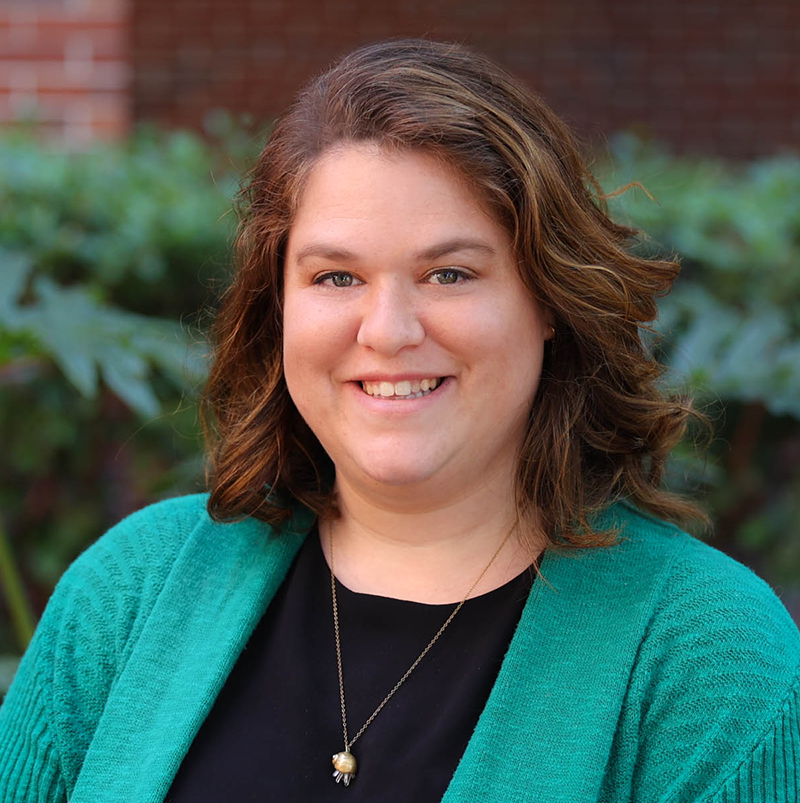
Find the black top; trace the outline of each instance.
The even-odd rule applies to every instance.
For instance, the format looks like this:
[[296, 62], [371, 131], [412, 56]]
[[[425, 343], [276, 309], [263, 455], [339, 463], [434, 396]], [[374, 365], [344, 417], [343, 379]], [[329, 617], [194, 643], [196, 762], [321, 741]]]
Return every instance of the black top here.
[[[529, 569], [498, 589], [467, 601], [438, 641], [351, 749], [358, 762], [358, 774], [348, 787], [334, 782], [331, 755], [344, 749], [343, 743], [329, 573], [316, 530], [309, 535], [268, 609], [257, 626], [187, 754], [167, 796], [166, 803], [201, 803], [224, 800], [293, 803], [316, 801], [431, 803], [441, 800], [485, 704], [529, 592], [535, 573]], [[431, 605], [351, 592], [336, 581], [348, 726], [351, 739], [453, 611], [455, 604]]]

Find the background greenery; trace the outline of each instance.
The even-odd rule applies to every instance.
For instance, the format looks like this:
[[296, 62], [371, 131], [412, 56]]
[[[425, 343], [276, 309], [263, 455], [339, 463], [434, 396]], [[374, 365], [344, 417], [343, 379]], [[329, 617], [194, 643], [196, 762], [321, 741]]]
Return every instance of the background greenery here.
[[[59, 575], [86, 546], [126, 513], [156, 498], [202, 489], [202, 465], [195, 400], [205, 369], [202, 311], [212, 305], [228, 272], [233, 216], [229, 211], [238, 176], [262, 140], [224, 115], [215, 115], [204, 138], [184, 132], [138, 131], [129, 141], [76, 154], [58, 153], [22, 135], [0, 139], [0, 592], [0, 655], [20, 654]], [[673, 293], [662, 300], [659, 351], [672, 370], [666, 380], [679, 386], [686, 379], [717, 430], [709, 451], [700, 456], [689, 442], [676, 453], [668, 483], [700, 496], [717, 524], [710, 542], [751, 566], [774, 586], [797, 619], [800, 613], [800, 381], [800, 159], [794, 155], [738, 165], [671, 157], [662, 150], [627, 136], [616, 138], [594, 167], [608, 191], [637, 179], [657, 200], [636, 189], [612, 200], [614, 215], [648, 231], [644, 252], [680, 252], [685, 269]], [[0, 691], [7, 683], [15, 662], [0, 658]]]

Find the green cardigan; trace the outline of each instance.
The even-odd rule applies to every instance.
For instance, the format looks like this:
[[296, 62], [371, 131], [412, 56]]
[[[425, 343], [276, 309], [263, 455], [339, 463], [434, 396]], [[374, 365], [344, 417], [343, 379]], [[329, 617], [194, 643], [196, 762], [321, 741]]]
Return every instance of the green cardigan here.
[[[445, 803], [530, 801], [544, 803], [692, 801], [782, 803], [798, 800], [800, 749], [800, 636], [786, 611], [768, 586], [743, 566], [671, 526], [617, 504], [608, 515], [621, 529], [619, 545], [570, 555], [548, 551], [488, 701], [445, 796]], [[54, 593], [0, 713], [0, 801], [68, 801], [72, 803], [153, 803], [163, 801], [183, 758], [252, 631], [278, 587], [313, 520], [303, 511], [276, 537], [265, 524], [251, 519], [224, 525], [209, 520], [203, 495], [166, 501], [136, 513], [111, 530], [69, 567]]]

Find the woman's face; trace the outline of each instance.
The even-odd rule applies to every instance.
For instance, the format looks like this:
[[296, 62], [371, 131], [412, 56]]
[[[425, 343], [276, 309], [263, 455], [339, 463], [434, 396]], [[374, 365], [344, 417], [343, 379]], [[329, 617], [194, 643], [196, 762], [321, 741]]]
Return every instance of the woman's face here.
[[548, 322], [519, 279], [509, 235], [487, 212], [477, 196], [449, 170], [424, 152], [387, 153], [370, 143], [344, 146], [326, 154], [314, 168], [305, 187], [287, 245], [284, 282], [284, 370], [289, 391], [295, 405], [336, 465], [337, 480], [369, 489], [398, 485], [459, 495], [502, 471], [511, 475], [539, 380]]

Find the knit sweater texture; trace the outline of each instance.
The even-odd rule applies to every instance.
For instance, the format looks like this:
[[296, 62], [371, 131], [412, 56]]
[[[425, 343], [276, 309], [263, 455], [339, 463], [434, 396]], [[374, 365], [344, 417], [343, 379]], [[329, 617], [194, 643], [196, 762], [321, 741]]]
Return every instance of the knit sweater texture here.
[[[619, 528], [618, 545], [574, 553], [547, 551], [490, 697], [443, 799], [444, 803], [529, 801], [538, 803], [631, 802], [789, 803], [800, 798], [800, 634], [776, 595], [747, 568], [675, 528], [618, 503], [600, 523]], [[0, 712], [0, 802], [161, 803], [193, 739], [313, 522], [309, 512], [302, 510], [278, 533], [253, 518], [230, 524], [214, 523], [205, 512], [205, 495], [170, 500], [141, 510], [112, 529], [75, 561], [58, 584]], [[264, 762], [274, 772], [276, 757]]]

